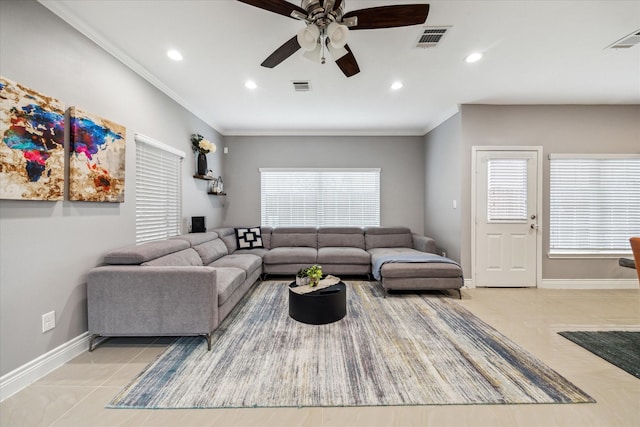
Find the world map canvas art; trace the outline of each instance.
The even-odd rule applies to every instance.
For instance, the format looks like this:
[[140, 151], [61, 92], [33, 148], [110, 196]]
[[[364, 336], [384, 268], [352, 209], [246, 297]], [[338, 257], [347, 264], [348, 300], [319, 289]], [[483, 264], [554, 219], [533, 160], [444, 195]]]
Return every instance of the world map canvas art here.
[[83, 111], [75, 107], [70, 107], [70, 126], [71, 130], [69, 184], [69, 199], [73, 201], [124, 202], [125, 176], [126, 131], [125, 127], [111, 121]]
[[35, 200], [62, 200], [64, 195], [64, 106], [60, 101], [0, 76], [0, 199]]

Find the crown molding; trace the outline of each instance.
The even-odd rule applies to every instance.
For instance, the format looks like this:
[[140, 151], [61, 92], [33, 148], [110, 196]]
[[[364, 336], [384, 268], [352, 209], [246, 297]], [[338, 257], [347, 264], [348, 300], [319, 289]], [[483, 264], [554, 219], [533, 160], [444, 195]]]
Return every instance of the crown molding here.
[[219, 132], [216, 124], [209, 121], [204, 113], [190, 104], [134, 59], [110, 42], [101, 34], [83, 21], [68, 7], [62, 3], [52, 0], [36, 0], [41, 4], [108, 53], [158, 89], [200, 119]]

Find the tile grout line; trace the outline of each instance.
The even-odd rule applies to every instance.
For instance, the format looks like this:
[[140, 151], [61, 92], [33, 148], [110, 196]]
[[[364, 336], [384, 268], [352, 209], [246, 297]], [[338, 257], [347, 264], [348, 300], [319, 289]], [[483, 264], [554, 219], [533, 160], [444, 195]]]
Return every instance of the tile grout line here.
[[[157, 343], [160, 338], [156, 338], [153, 342], [143, 347], [127, 361], [122, 363], [122, 366], [118, 369], [111, 375], [103, 381], [97, 386], [70, 386], [73, 387], [88, 387], [93, 390], [87, 394], [73, 405], [49, 425], [52, 427], [78, 406], [89, 399], [89, 398], [99, 390], [106, 387], [112, 387], [104, 385], [119, 372], [123, 369], [127, 367], [135, 358], [139, 356], [153, 344]], [[148, 420], [151, 414], [146, 417], [145, 422]], [[122, 388], [119, 386], [112, 386], [115, 387]]]

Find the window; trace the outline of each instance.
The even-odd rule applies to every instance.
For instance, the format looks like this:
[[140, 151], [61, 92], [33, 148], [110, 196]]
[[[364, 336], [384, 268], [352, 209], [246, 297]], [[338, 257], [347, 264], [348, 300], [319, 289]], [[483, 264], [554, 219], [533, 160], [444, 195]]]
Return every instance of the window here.
[[172, 236], [179, 235], [181, 231], [181, 166], [185, 153], [140, 134], [135, 134], [136, 148], [136, 244], [151, 241], [165, 239]]
[[261, 169], [261, 225], [266, 226], [289, 225], [296, 226], [372, 226], [380, 224], [380, 169]]
[[640, 234], [640, 155], [550, 155], [550, 254], [611, 254], [630, 253], [629, 237]]
[[506, 158], [504, 159], [490, 159], [488, 162], [488, 181], [487, 218], [489, 222], [502, 222], [519, 223], [527, 221], [527, 159], [514, 159]]

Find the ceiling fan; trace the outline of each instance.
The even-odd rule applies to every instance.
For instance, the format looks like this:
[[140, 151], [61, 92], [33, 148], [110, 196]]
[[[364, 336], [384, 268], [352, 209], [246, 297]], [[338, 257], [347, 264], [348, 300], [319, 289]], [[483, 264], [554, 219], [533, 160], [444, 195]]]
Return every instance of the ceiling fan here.
[[358, 64], [350, 48], [346, 43], [349, 30], [378, 29], [417, 25], [425, 23], [429, 9], [429, 4], [396, 5], [367, 8], [344, 13], [345, 0], [302, 0], [301, 8], [285, 0], [237, 0], [249, 5], [298, 20], [304, 21], [307, 25], [264, 60], [261, 65], [268, 68], [273, 68], [302, 48], [306, 51], [304, 56], [310, 59], [325, 63], [325, 48], [342, 71], [348, 78], [360, 72]]

